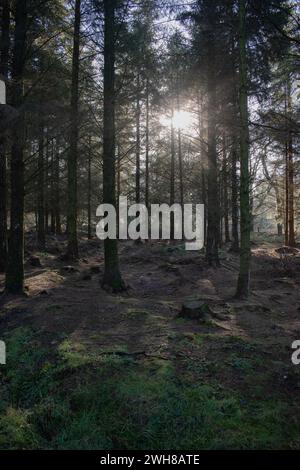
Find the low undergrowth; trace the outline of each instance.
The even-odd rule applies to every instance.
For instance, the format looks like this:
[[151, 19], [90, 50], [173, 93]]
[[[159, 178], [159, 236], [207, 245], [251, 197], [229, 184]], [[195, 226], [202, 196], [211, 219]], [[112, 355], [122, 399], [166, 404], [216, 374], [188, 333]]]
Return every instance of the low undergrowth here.
[[[101, 354], [90, 353], [83, 345], [73, 343], [70, 338], [61, 340], [55, 350], [43, 347], [38, 333], [26, 328], [18, 328], [6, 338], [8, 355], [6, 367], [1, 366], [0, 449], [144, 449], [167, 450], [286, 448], [296, 448], [300, 441], [296, 431], [300, 427], [294, 404], [275, 394], [269, 396], [262, 394], [258, 400], [237, 387], [229, 387], [215, 379], [216, 362], [155, 359], [136, 360], [129, 355]], [[228, 347], [227, 358], [222, 357], [222, 366], [247, 375], [248, 379], [256, 363], [242, 357]], [[207, 340], [204, 335], [193, 342], [193, 347], [201, 348]]]

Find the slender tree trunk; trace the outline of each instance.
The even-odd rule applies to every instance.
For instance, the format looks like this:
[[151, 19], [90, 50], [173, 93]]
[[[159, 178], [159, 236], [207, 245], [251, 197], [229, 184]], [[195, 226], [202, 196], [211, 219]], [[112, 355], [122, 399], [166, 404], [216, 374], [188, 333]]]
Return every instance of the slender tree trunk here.
[[59, 143], [57, 140], [56, 144], [55, 165], [55, 218], [56, 234], [59, 235], [61, 234], [61, 226], [60, 205], [60, 154]]
[[50, 218], [51, 222], [50, 229], [52, 234], [56, 234], [56, 228], [55, 207], [55, 172], [54, 145], [54, 139], [52, 139], [51, 150], [51, 171], [50, 192], [50, 199], [51, 205]]
[[286, 142], [285, 147], [285, 245], [288, 246], [289, 242], [289, 199], [290, 201], [289, 194], [289, 159], [288, 142]]
[[[287, 137], [287, 176], [288, 190], [287, 194], [288, 200], [288, 208], [287, 206], [288, 213], [287, 217], [288, 229], [288, 246], [294, 247], [296, 245], [295, 236], [294, 206], [294, 164], [293, 145], [293, 141], [292, 132], [288, 128]], [[288, 80], [287, 87], [287, 97], [288, 115], [291, 119], [292, 115], [291, 85], [292, 84]]]
[[240, 92], [239, 94], [240, 108], [241, 132], [240, 137], [241, 163], [240, 201], [241, 211], [241, 223], [240, 221], [241, 230], [240, 268], [237, 289], [237, 296], [241, 298], [247, 298], [249, 294], [250, 284], [250, 262], [251, 258], [250, 231], [251, 224], [249, 192], [250, 188], [249, 173], [249, 139], [248, 116], [247, 74], [246, 43], [246, 0], [239, 0], [239, 31], [240, 35], [239, 40], [240, 62], [239, 78], [240, 82]]
[[204, 121], [203, 116], [204, 112], [203, 105], [203, 96], [198, 92], [197, 96], [198, 114], [198, 120], [200, 143], [200, 149], [199, 147], [201, 165], [200, 169], [201, 181], [201, 201], [204, 206], [204, 235], [205, 247], [207, 240], [207, 192], [206, 177], [207, 173], [204, 162], [206, 161], [206, 151], [204, 148]]
[[[182, 215], [184, 218], [183, 210], [184, 212], [184, 194], [183, 173], [183, 164], [182, 147], [181, 130], [179, 126], [178, 131], [178, 152], [179, 172], [179, 179], [180, 189], [179, 187], [180, 193], [180, 202], [182, 210]], [[179, 89], [178, 91], [179, 86], [177, 82], [177, 109], [179, 113], [180, 111], [180, 104]], [[183, 217], [182, 219], [182, 225], [183, 223]], [[177, 77], [177, 81], [178, 83], [178, 79]]]
[[79, 135], [78, 126], [79, 78], [79, 66], [80, 44], [81, 3], [81, 0], [76, 0], [75, 5], [75, 18], [74, 25], [73, 48], [72, 73], [71, 106], [71, 121], [70, 144], [70, 150], [68, 154], [68, 213], [67, 218], [68, 240], [67, 257], [73, 260], [77, 260], [79, 256], [78, 250], [77, 229], [77, 171], [78, 149], [78, 139]]
[[206, 259], [210, 265], [219, 266], [219, 256], [218, 252], [219, 242], [219, 236], [220, 218], [218, 181], [217, 166], [216, 132], [216, 118], [215, 116], [217, 107], [216, 94], [215, 72], [214, 57], [214, 46], [212, 43], [211, 50], [212, 63], [209, 68], [208, 79], [208, 173], [207, 171], [208, 187], [207, 234]]
[[148, 209], [149, 207], [149, 81], [147, 78], [146, 93], [146, 126], [145, 147], [145, 197], [145, 204]]
[[44, 163], [44, 125], [41, 123], [39, 127], [39, 132], [38, 165], [38, 189], [37, 187], [38, 195], [37, 199], [38, 205], [38, 211], [37, 209], [38, 217], [37, 232], [38, 246], [40, 250], [45, 250], [45, 209], [44, 186], [44, 176], [45, 172]]
[[0, 135], [0, 272], [5, 272], [7, 259], [7, 169], [6, 152], [5, 137]]
[[294, 172], [293, 149], [293, 144], [292, 135], [290, 131], [289, 135], [288, 150], [288, 181], [288, 197], [289, 201], [288, 208], [288, 228], [289, 226], [288, 235], [288, 246], [293, 247], [296, 245], [295, 236], [294, 210]]
[[227, 159], [226, 138], [224, 134], [223, 139], [223, 176], [222, 180], [223, 186], [223, 205], [224, 221], [225, 239], [225, 243], [230, 243], [229, 222], [229, 207], [228, 186], [228, 176]]
[[[116, 209], [115, 178], [116, 165], [115, 158], [115, 14], [116, 0], [104, 0], [104, 97], [104, 110], [103, 133], [103, 199], [105, 204], [112, 204]], [[108, 238], [104, 240], [105, 262], [105, 266], [104, 277], [102, 283], [103, 287], [111, 289], [115, 292], [124, 290], [125, 286], [120, 273], [119, 266], [118, 247], [117, 240]]]
[[233, 146], [231, 154], [231, 185], [232, 189], [231, 198], [231, 205], [232, 227], [232, 238], [231, 251], [237, 253], [239, 252], [239, 227], [238, 229], [239, 222], [238, 199], [238, 186], [237, 163], [237, 151], [236, 147], [235, 138], [234, 139]]
[[[170, 183], [170, 206], [172, 206], [175, 202], [175, 135], [173, 119], [174, 113], [173, 106], [172, 108], [171, 129], [171, 162]], [[171, 212], [170, 219], [170, 239], [174, 241], [175, 229], [175, 225], [174, 214], [175, 213]]]
[[140, 75], [138, 72], [137, 79], [137, 83], [136, 106], [136, 203], [139, 204], [140, 202], [140, 153], [141, 149], [140, 136], [140, 118], [141, 114], [140, 95]]
[[[7, 256], [7, 170], [6, 147], [6, 142], [5, 135], [0, 133], [0, 272], [4, 272], [6, 268]], [[0, 72], [6, 79], [8, 75], [8, 64], [10, 39], [10, 2], [7, 0], [3, 0], [1, 25], [2, 26], [0, 60]]]
[[45, 203], [44, 207], [45, 213], [44, 217], [45, 225], [45, 233], [49, 235], [49, 201], [50, 197], [49, 182], [49, 130], [47, 127], [46, 133], [45, 154], [44, 160], [45, 162], [44, 169], [45, 193], [44, 197], [45, 199]]
[[88, 202], [87, 206], [88, 212], [88, 239], [92, 239], [91, 226], [91, 197], [92, 193], [91, 182], [91, 154], [92, 156], [91, 147], [91, 137], [89, 137], [88, 164]]
[[12, 131], [11, 170], [11, 197], [10, 220], [10, 233], [8, 249], [8, 259], [6, 275], [6, 282], [5, 286], [8, 293], [21, 294], [24, 290], [24, 169], [23, 152], [25, 136], [24, 127], [24, 116], [21, 107], [23, 103], [23, 76], [25, 64], [27, 28], [27, 0], [20, 0], [16, 1], [14, 44], [12, 72], [13, 86], [11, 104], [20, 112]]
[[203, 164], [201, 166], [201, 188], [202, 198], [202, 202], [204, 205], [204, 233], [205, 245], [206, 247], [207, 239], [207, 183], [206, 185], [207, 177], [207, 173]]

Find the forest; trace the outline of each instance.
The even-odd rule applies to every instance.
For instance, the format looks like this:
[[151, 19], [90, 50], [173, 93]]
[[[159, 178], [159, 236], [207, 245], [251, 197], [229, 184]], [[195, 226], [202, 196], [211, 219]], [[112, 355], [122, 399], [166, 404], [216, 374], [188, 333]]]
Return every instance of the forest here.
[[[300, 450], [300, 0], [0, 0], [0, 450], [182, 450]], [[168, 221], [158, 217], [157, 234], [150, 227], [154, 209], [166, 209]], [[190, 230], [184, 216], [194, 207]], [[121, 219], [124, 197], [130, 210]], [[108, 219], [114, 228], [115, 236], [110, 233]], [[201, 240], [199, 247], [188, 242]], [[108, 217], [110, 206], [115, 217]]]

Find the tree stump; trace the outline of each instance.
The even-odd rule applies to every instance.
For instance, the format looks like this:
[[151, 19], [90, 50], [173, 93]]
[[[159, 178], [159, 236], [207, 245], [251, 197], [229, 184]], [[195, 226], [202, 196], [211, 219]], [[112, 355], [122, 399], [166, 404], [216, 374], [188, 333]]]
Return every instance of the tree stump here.
[[179, 316], [183, 318], [193, 319], [205, 321], [212, 313], [210, 308], [209, 305], [198, 300], [190, 300], [183, 303], [181, 312], [180, 312]]

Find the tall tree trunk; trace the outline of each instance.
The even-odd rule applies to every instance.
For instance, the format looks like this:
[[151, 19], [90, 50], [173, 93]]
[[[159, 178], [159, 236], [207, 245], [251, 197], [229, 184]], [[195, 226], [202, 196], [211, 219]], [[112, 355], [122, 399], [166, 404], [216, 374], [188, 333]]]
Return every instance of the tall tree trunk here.
[[289, 226], [288, 235], [288, 246], [293, 247], [296, 245], [295, 236], [294, 210], [294, 172], [293, 149], [293, 144], [292, 135], [290, 131], [289, 135], [288, 150], [288, 198], [289, 202], [288, 207], [288, 228]]
[[138, 71], [137, 80], [136, 105], [136, 189], [135, 187], [136, 193], [136, 199], [135, 201], [138, 205], [140, 202], [140, 153], [141, 149], [140, 136], [140, 118], [141, 114], [140, 95], [140, 75]]
[[146, 126], [145, 147], [145, 204], [148, 210], [149, 208], [149, 81], [147, 78], [146, 91]]
[[239, 221], [238, 198], [238, 186], [237, 163], [237, 151], [236, 146], [235, 137], [233, 137], [233, 146], [231, 154], [231, 185], [232, 189], [231, 198], [231, 206], [232, 228], [232, 238], [231, 251], [237, 253], [239, 252]]
[[49, 135], [49, 130], [47, 127], [46, 133], [45, 154], [44, 160], [45, 162], [44, 169], [45, 191], [45, 196], [44, 194], [45, 202], [45, 208], [44, 206], [45, 213], [44, 217], [45, 225], [45, 233], [49, 235], [49, 201], [50, 197], [49, 184]]
[[204, 235], [205, 245], [206, 247], [207, 239], [207, 183], [206, 185], [207, 179], [207, 172], [205, 168], [204, 164], [201, 164], [201, 188], [202, 202], [204, 205]]
[[227, 159], [226, 138], [224, 134], [223, 139], [223, 172], [222, 170], [223, 176], [222, 180], [223, 188], [223, 207], [224, 221], [225, 239], [225, 243], [229, 243], [230, 241], [229, 224], [229, 208], [228, 185], [228, 176]]
[[[116, 209], [115, 178], [116, 165], [115, 158], [115, 14], [116, 0], [104, 0], [104, 99], [103, 143], [103, 199], [105, 204], [112, 204]], [[102, 284], [103, 287], [111, 289], [115, 292], [124, 290], [125, 286], [120, 273], [119, 266], [118, 247], [117, 240], [108, 238], [104, 240], [105, 263], [105, 269]]]
[[77, 229], [77, 171], [78, 149], [78, 139], [79, 135], [78, 126], [79, 79], [79, 65], [80, 43], [81, 4], [81, 0], [76, 0], [75, 5], [75, 19], [74, 24], [73, 47], [72, 72], [71, 106], [71, 120], [70, 143], [70, 150], [68, 154], [68, 207], [67, 222], [68, 242], [67, 255], [69, 259], [77, 260], [79, 256], [78, 250]]
[[51, 204], [50, 213], [50, 218], [51, 222], [50, 229], [52, 234], [56, 234], [56, 228], [55, 207], [55, 154], [54, 143], [54, 139], [52, 139], [51, 150], [51, 170], [50, 191], [50, 200]]
[[219, 221], [220, 217], [219, 212], [219, 196], [218, 185], [217, 162], [216, 135], [216, 111], [217, 107], [215, 75], [214, 52], [214, 45], [212, 39], [211, 50], [211, 62], [208, 75], [208, 170], [207, 174], [208, 186], [208, 191], [207, 226], [207, 234], [206, 257], [207, 262], [211, 265], [219, 266], [219, 256], [218, 252], [219, 242], [219, 229], [220, 225]]
[[[0, 133], [0, 272], [4, 272], [6, 268], [7, 256], [7, 170], [6, 147], [5, 135]], [[1, 25], [2, 26], [0, 60], [0, 72], [6, 79], [8, 75], [8, 64], [10, 39], [10, 4], [9, 0], [3, 0]]]
[[38, 246], [40, 250], [45, 250], [45, 209], [44, 186], [44, 176], [45, 172], [44, 163], [44, 125], [41, 123], [39, 127], [39, 132], [38, 165], [38, 189], [37, 187], [38, 195], [37, 199], [38, 201], [38, 211], [37, 209], [38, 217], [37, 232]]
[[88, 239], [92, 239], [91, 224], [91, 197], [92, 193], [91, 182], [91, 158], [92, 154], [91, 149], [91, 137], [89, 137], [89, 141], [88, 158], [88, 202], [87, 206], [88, 214]]
[[61, 234], [61, 226], [60, 205], [60, 154], [59, 141], [56, 141], [56, 145], [55, 164], [55, 218], [56, 234]]
[[[288, 237], [288, 241], [287, 245], [293, 247], [296, 245], [295, 238], [294, 207], [294, 167], [293, 144], [293, 140], [292, 133], [290, 129], [288, 129], [287, 136], [287, 196], [287, 215]], [[287, 127], [291, 126], [290, 125], [290, 120], [292, 116], [292, 108], [291, 89], [291, 85], [290, 80], [288, 80], [287, 87], [287, 109], [289, 121], [287, 121]]]
[[203, 98], [202, 93], [198, 92], [197, 96], [198, 116], [199, 135], [200, 141], [199, 151], [200, 153], [200, 160], [201, 164], [200, 168], [201, 182], [201, 202], [204, 206], [204, 241], [206, 247], [207, 237], [207, 192], [206, 177], [207, 173], [204, 162], [206, 161], [206, 151], [204, 148], [204, 120], [203, 116], [204, 112], [203, 105]]
[[7, 292], [17, 294], [23, 293], [24, 289], [24, 170], [23, 151], [25, 138], [24, 125], [24, 115], [21, 107], [23, 103], [23, 77], [25, 64], [26, 48], [27, 26], [27, 0], [19, 0], [16, 2], [15, 19], [14, 48], [13, 55], [12, 74], [13, 84], [11, 104], [19, 111], [18, 117], [12, 131], [11, 170], [11, 196], [10, 219], [10, 233], [8, 249], [8, 258], [5, 287]]
[[[183, 164], [182, 147], [181, 130], [179, 126], [178, 128], [178, 154], [179, 170], [180, 198], [180, 202], [182, 210], [182, 223], [183, 225], [183, 221], [184, 213], [183, 215], [184, 207], [184, 195], [183, 174]], [[178, 76], [177, 78], [177, 111], [180, 112], [180, 100], [179, 93]]]
[[248, 116], [247, 72], [246, 43], [246, 0], [239, 0], [239, 56], [240, 62], [239, 69], [240, 91], [239, 96], [241, 129], [240, 130], [240, 151], [241, 171], [240, 194], [241, 219], [240, 224], [241, 236], [240, 265], [237, 289], [237, 296], [241, 298], [247, 298], [249, 294], [250, 282], [250, 265], [251, 257], [250, 234], [250, 227], [251, 225], [249, 191], [250, 187], [249, 174], [249, 139]]
[[286, 141], [285, 148], [285, 245], [288, 246], [289, 242], [289, 156], [288, 145], [288, 141]]
[[[174, 110], [172, 106], [171, 130], [171, 166], [170, 171], [171, 169], [170, 176], [170, 206], [172, 206], [175, 202], [175, 135], [173, 119], [174, 115]], [[170, 219], [170, 240], [174, 240], [175, 231], [175, 227], [174, 212], [171, 212]]]

